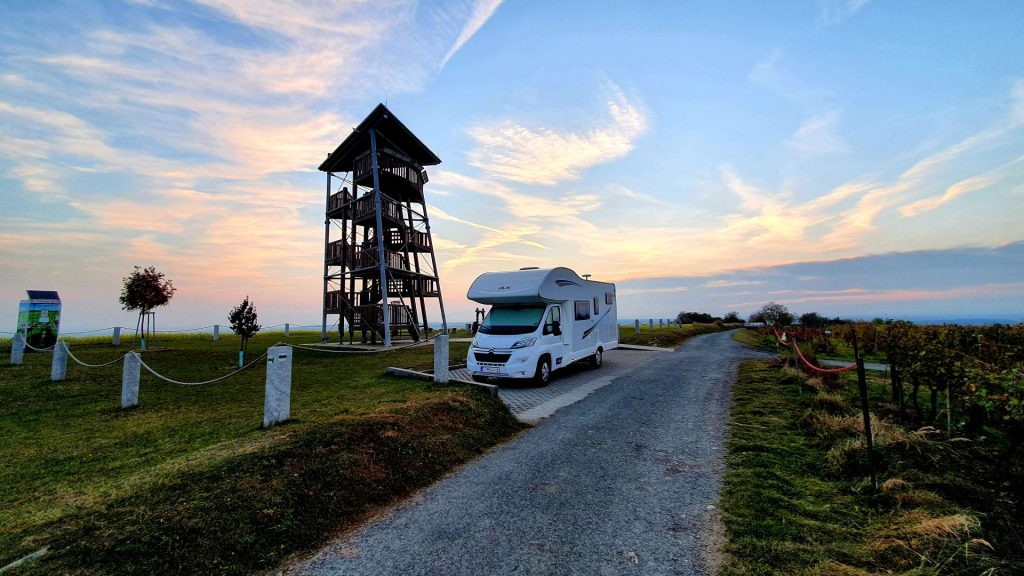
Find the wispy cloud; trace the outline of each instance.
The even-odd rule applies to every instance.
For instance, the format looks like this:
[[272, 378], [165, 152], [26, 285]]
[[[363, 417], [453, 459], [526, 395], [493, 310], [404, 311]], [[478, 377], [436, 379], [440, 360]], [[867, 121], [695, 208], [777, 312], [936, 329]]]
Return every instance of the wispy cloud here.
[[812, 106], [819, 109], [825, 103], [833, 99], [833, 95], [827, 90], [812, 85], [791, 70], [787, 63], [786, 54], [780, 49], [774, 49], [756, 63], [747, 75], [747, 80], [753, 84], [765, 88], [786, 100], [802, 106]]
[[814, 116], [803, 123], [792, 137], [785, 144], [802, 158], [816, 158], [830, 154], [847, 151], [849, 149], [845, 141], [837, 132], [840, 115], [836, 110], [827, 113]]
[[765, 281], [754, 281], [750, 280], [746, 281], [740, 280], [715, 280], [704, 283], [701, 287], [710, 288], [726, 288], [742, 286], [760, 285], [765, 283]]
[[448, 62], [465, 44], [468, 40], [474, 36], [493, 15], [501, 4], [503, 0], [477, 0], [469, 18], [451, 47], [442, 59], [439, 67], [443, 68]]
[[608, 116], [595, 119], [595, 126], [579, 130], [569, 130], [547, 127], [530, 128], [513, 119], [473, 127], [468, 131], [479, 147], [469, 154], [469, 163], [496, 178], [527, 184], [553, 185], [566, 181], [578, 179], [582, 171], [592, 166], [609, 162], [624, 157], [633, 149], [635, 140], [648, 130], [648, 118], [641, 104], [628, 98], [619, 87], [612, 85], [608, 88], [609, 95], [604, 104]]
[[626, 288], [617, 290], [617, 295], [622, 296], [631, 296], [655, 294], [665, 294], [682, 293], [688, 291], [688, 286], [678, 286], [676, 287], [654, 288]]
[[872, 0], [819, 0], [819, 22], [826, 26], [835, 25], [853, 16]]

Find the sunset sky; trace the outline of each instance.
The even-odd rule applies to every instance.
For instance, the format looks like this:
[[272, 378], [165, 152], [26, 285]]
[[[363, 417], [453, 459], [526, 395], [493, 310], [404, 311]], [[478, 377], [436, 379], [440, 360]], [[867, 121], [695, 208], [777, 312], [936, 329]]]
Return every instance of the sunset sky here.
[[1, 2], [0, 24], [0, 330], [12, 331], [25, 288], [60, 291], [65, 331], [133, 324], [117, 302], [121, 280], [136, 265], [154, 265], [173, 279], [179, 294], [158, 315], [159, 327], [182, 328], [218, 323], [247, 294], [266, 323], [319, 323], [322, 285], [324, 176], [315, 167], [379, 101], [386, 105], [444, 161], [432, 169], [426, 190], [449, 320], [470, 322], [474, 305], [464, 298], [469, 282], [483, 271], [562, 265], [619, 285], [620, 318], [673, 316], [681, 310], [750, 313], [769, 300], [830, 316], [1024, 319], [1024, 2], [849, 1], [765, 2], [296, 1], [137, 0], [121, 2]]

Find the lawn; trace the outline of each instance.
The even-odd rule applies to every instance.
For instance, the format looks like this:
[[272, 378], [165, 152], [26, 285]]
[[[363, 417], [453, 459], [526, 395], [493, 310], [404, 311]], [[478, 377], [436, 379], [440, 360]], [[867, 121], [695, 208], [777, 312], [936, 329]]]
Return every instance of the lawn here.
[[[127, 562], [139, 573], [246, 572], [271, 566], [289, 553], [309, 548], [368, 511], [432, 482], [451, 468], [515, 433], [520, 428], [500, 401], [476, 389], [442, 386], [385, 375], [385, 367], [430, 364], [431, 346], [373, 355], [340, 355], [294, 349], [291, 422], [268, 429], [261, 429], [265, 371], [262, 363], [223, 381], [205, 386], [179, 386], [161, 382], [143, 370], [138, 408], [120, 409], [121, 362], [104, 368], [86, 368], [69, 361], [66, 381], [50, 382], [50, 353], [26, 353], [23, 366], [2, 365], [0, 372], [0, 508], [0, 566], [47, 545], [51, 552], [25, 569], [39, 573], [73, 570], [94, 573], [125, 570], [120, 563]], [[209, 335], [161, 336], [142, 359], [160, 373], [179, 381], [202, 381], [236, 370], [238, 341], [233, 335], [214, 343]], [[131, 345], [112, 346], [107, 338], [69, 341], [71, 352], [86, 363], [101, 363], [123, 355]], [[277, 342], [316, 342], [320, 334], [292, 332], [286, 340], [281, 333], [261, 334], [249, 342], [250, 359]], [[466, 344], [454, 343], [451, 358], [465, 355]], [[302, 507], [322, 512], [311, 522]]]
[[624, 344], [665, 347], [677, 347], [690, 338], [698, 335], [732, 329], [739, 325], [719, 324], [685, 324], [681, 326], [677, 324], [666, 325], [662, 328], [655, 324], [652, 331], [649, 324], [641, 323], [639, 335], [636, 331], [635, 326], [619, 326], [619, 343]]

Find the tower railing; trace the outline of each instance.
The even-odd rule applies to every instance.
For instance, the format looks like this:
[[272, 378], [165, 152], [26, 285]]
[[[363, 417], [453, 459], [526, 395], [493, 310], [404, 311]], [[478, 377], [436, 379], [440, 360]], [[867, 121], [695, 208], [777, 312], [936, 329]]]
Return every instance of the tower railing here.
[[[377, 165], [381, 173], [387, 173], [405, 180], [416, 190], [422, 194], [425, 178], [425, 171], [383, 151], [378, 151]], [[372, 168], [373, 164], [371, 155], [368, 153], [355, 159], [354, 164], [354, 180], [359, 182], [372, 177]]]

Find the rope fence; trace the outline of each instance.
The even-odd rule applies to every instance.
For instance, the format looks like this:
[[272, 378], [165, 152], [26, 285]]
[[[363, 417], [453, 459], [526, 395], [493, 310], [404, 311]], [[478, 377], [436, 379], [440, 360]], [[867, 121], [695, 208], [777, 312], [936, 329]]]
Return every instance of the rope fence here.
[[435, 335], [423, 340], [400, 346], [394, 346], [390, 348], [384, 348], [377, 350], [340, 350], [324, 349], [322, 344], [295, 344], [279, 342], [276, 345], [313, 351], [336, 354], [378, 354], [406, 349], [422, 345], [434, 339], [442, 334], [435, 334]]
[[67, 375], [67, 362], [69, 358], [75, 363], [86, 368], [97, 369], [123, 362], [121, 373], [121, 409], [128, 409], [138, 406], [142, 369], [160, 381], [179, 386], [203, 386], [227, 380], [265, 361], [266, 366], [263, 421], [264, 428], [290, 420], [292, 369], [294, 348], [334, 354], [367, 355], [401, 350], [434, 342], [434, 382], [448, 383], [449, 351], [448, 334], [440, 333], [420, 341], [401, 346], [377, 350], [334, 350], [307, 344], [290, 344], [281, 342], [269, 347], [257, 357], [229, 373], [203, 381], [190, 382], [178, 380], [162, 374], [144, 361], [138, 352], [131, 350], [107, 362], [97, 363], [85, 362], [74, 354], [65, 340], [59, 340], [52, 346], [44, 349], [29, 346], [21, 334], [15, 332], [11, 356], [11, 365], [22, 365], [22, 353], [26, 347], [33, 350], [52, 353], [51, 381], [63, 381]]
[[151, 374], [159, 379], [172, 384], [187, 386], [197, 386], [209, 384], [225, 380], [249, 368], [262, 360], [267, 356], [267, 351], [260, 355], [260, 356], [236, 370], [230, 373], [210, 380], [199, 382], [184, 382], [175, 380], [162, 375], [157, 372], [140, 358], [139, 363], [144, 368]]
[[85, 334], [103, 332], [117, 328], [127, 329], [123, 327], [105, 327], [107, 328], [102, 328], [91, 330], [72, 332], [64, 332], [59, 335], [63, 336]]
[[25, 340], [24, 345], [25, 347], [34, 351], [41, 352], [51, 352], [54, 350], [55, 344], [45, 348], [37, 348], [29, 344]]
[[818, 367], [814, 365], [804, 357], [795, 338], [790, 338], [788, 341], [779, 335], [776, 329], [775, 334], [777, 342], [786, 346], [791, 346], [795, 350], [798, 357], [810, 370], [821, 373], [838, 373], [857, 368], [856, 362], [849, 365], [833, 369], [827, 369]]
[[86, 363], [75, 356], [64, 342], [65, 349], [68, 357], [80, 365], [90, 368], [99, 368], [111, 365], [121, 361], [127, 354], [118, 357], [110, 362], [95, 364]]

